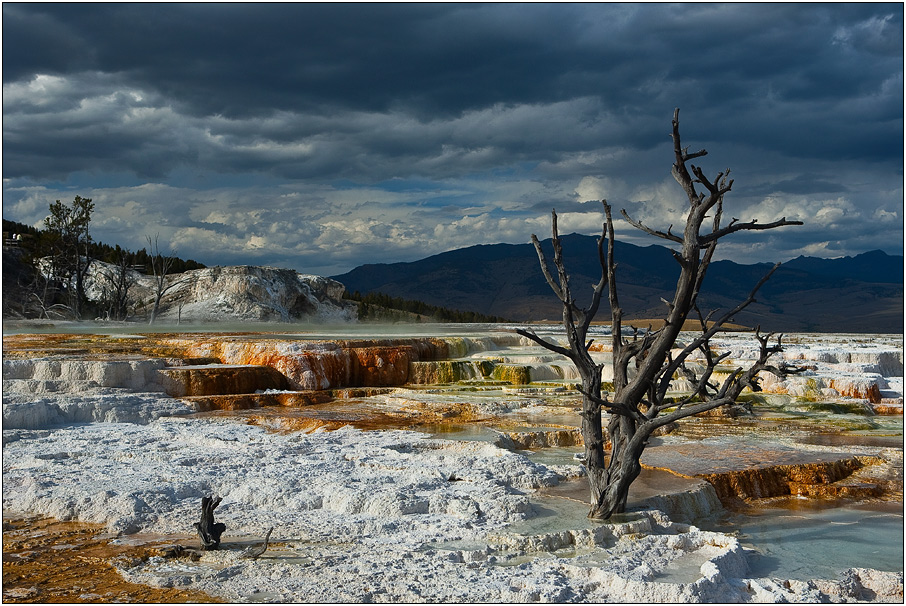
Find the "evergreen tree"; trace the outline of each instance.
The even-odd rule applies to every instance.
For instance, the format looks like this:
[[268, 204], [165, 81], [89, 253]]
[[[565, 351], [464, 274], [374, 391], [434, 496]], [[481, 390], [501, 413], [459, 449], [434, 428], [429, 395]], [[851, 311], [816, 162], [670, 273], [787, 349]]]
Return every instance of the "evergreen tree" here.
[[92, 260], [90, 248], [91, 240], [89, 228], [94, 204], [90, 198], [83, 198], [77, 195], [71, 205], [65, 205], [59, 200], [49, 206], [50, 215], [45, 219], [45, 226], [48, 237], [46, 241], [49, 248], [53, 278], [60, 280], [71, 295], [69, 304], [75, 318], [81, 319], [87, 299], [84, 288], [84, 281]]

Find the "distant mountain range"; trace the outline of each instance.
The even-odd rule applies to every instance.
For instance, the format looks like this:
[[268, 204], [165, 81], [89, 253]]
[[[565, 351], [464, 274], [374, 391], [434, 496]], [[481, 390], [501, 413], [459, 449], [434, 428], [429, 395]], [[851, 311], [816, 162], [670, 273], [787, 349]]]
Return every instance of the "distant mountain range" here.
[[[775, 331], [902, 333], [904, 325], [903, 294], [903, 257], [874, 251], [851, 257], [832, 259], [800, 257], [783, 264], [757, 295], [757, 301], [734, 319], [735, 323]], [[533, 245], [498, 244], [473, 246], [436, 255], [415, 262], [363, 265], [335, 278], [351, 292], [378, 292], [399, 298], [419, 300], [434, 305], [525, 321], [560, 318], [560, 305], [543, 278]], [[615, 246], [619, 298], [626, 318], [661, 318], [666, 308], [660, 298], [671, 299], [679, 269], [669, 249], [656, 245], [641, 247], [618, 241]], [[744, 299], [759, 280], [770, 270], [771, 264], [740, 264], [730, 261], [716, 261], [710, 267], [699, 300], [703, 313], [715, 308], [730, 309]], [[600, 277], [595, 237], [573, 234], [561, 237], [572, 289], [580, 305], [586, 305], [593, 285]], [[603, 321], [609, 318], [605, 297], [598, 319]], [[549, 239], [542, 243], [550, 256], [552, 252]]]

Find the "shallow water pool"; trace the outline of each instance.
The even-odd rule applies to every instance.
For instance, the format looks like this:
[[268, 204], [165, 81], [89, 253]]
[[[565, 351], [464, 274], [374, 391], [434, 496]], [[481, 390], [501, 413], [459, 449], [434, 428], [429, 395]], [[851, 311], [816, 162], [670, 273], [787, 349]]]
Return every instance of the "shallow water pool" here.
[[904, 519], [902, 503], [837, 503], [800, 499], [786, 499], [769, 507], [748, 510], [744, 513], [731, 513], [711, 522], [700, 522], [701, 528], [729, 533], [736, 531], [743, 546], [754, 550], [749, 556], [750, 576], [805, 580], [818, 578], [833, 579], [843, 570], [854, 567], [872, 568], [887, 571], [904, 571]]

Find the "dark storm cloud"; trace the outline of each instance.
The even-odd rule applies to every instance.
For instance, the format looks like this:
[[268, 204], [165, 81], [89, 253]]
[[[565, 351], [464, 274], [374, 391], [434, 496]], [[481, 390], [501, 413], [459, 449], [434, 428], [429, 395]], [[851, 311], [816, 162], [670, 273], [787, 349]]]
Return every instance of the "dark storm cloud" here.
[[[525, 34], [541, 34], [540, 26], [508, 36], [505, 13], [498, 16], [467, 6], [353, 4], [215, 5], [100, 5], [7, 8], [18, 35], [4, 40], [4, 53], [16, 66], [5, 78], [20, 79], [32, 73], [68, 73], [93, 70], [121, 74], [134, 86], [154, 88], [184, 104], [185, 111], [197, 115], [220, 114], [231, 117], [265, 114], [275, 109], [299, 111], [346, 109], [383, 111], [398, 104], [436, 111], [456, 112], [509, 98], [524, 100], [528, 87], [530, 101], [544, 85], [528, 75], [536, 66], [531, 55], [547, 53]], [[74, 53], [40, 53], [61, 30]]]
[[[236, 227], [237, 218], [253, 204], [273, 207], [267, 221], [292, 221], [294, 205], [327, 209], [313, 220], [317, 231], [293, 234], [311, 241], [340, 237], [350, 241], [348, 258], [389, 236], [384, 226], [393, 226], [397, 247], [434, 252], [482, 229], [485, 241], [526, 237], [537, 208], [571, 208], [577, 230], [594, 223], [584, 200], [617, 199], [650, 220], [680, 205], [669, 181], [669, 121], [674, 107], [682, 107], [685, 142], [713, 153], [702, 164], [716, 172], [732, 165], [739, 181], [737, 202], [745, 209], [810, 213], [827, 208], [820, 225], [856, 242], [882, 221], [902, 222], [903, 104], [903, 7], [898, 4], [113, 4], [7, 4], [3, 5], [4, 156], [5, 207], [38, 217], [42, 188], [111, 190], [133, 174], [135, 187], [151, 182], [176, 189], [146, 189], [132, 196], [154, 207], [152, 192], [184, 195], [197, 216], [179, 227], [214, 246], [245, 246], [235, 256], [273, 247], [278, 233], [259, 226]], [[214, 190], [235, 209], [229, 217], [198, 210], [205, 190]], [[821, 235], [804, 229], [811, 239], [786, 246], [789, 255], [803, 251]], [[850, 237], [832, 220], [840, 214], [849, 220]], [[885, 247], [902, 239], [902, 228], [885, 236]], [[273, 258], [288, 259], [302, 249], [286, 249]], [[848, 250], [843, 242], [823, 250]], [[417, 181], [421, 191], [400, 186]], [[787, 195], [783, 206], [769, 197]], [[391, 204], [411, 206], [398, 213]]]
[[[288, 112], [297, 118], [290, 128], [273, 135], [277, 141], [312, 134], [316, 122], [352, 112], [401, 113], [422, 121], [450, 118], [498, 104], [547, 104], [588, 97], [602, 100], [556, 142], [515, 130], [526, 153], [563, 150], [582, 128], [609, 114], [638, 122], [632, 131], [605, 133], [611, 145], [651, 146], [663, 142], [663, 127], [650, 117], [663, 115], [675, 106], [707, 109], [701, 115], [714, 139], [743, 137], [754, 144], [808, 156], [868, 154], [880, 158], [897, 152], [902, 136], [894, 127], [902, 117], [900, 98], [896, 94], [879, 95], [880, 87], [902, 69], [902, 8], [891, 5], [386, 5], [376, 4], [204, 5], [182, 4], [69, 4], [65, 5], [4, 5], [4, 83], [23, 81], [38, 73], [78, 76], [77, 83], [94, 73], [109, 74], [122, 85], [165, 97], [175, 111], [188, 117], [218, 116], [238, 120]], [[417, 139], [398, 141], [408, 147]]]
[[[133, 86], [157, 89], [181, 101], [195, 114], [241, 115], [338, 107], [379, 112], [400, 105], [453, 114], [496, 103], [548, 102], [589, 95], [602, 96], [617, 111], [651, 103], [652, 92], [674, 105], [676, 93], [716, 103], [757, 101], [758, 86], [770, 85], [777, 98], [811, 100], [848, 97], [873, 88], [902, 54], [902, 9], [894, 5], [565, 5], [561, 4], [497, 5], [269, 4], [263, 5], [123, 4], [4, 5], [4, 82], [15, 81], [37, 73], [70, 73], [88, 71], [122, 74]], [[867, 64], [861, 59], [867, 54], [878, 60]]]

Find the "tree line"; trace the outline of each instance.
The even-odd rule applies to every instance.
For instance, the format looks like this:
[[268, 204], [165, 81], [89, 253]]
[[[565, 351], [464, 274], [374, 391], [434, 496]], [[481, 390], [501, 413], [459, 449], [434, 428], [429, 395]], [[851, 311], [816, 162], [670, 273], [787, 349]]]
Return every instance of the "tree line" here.
[[[90, 258], [114, 265], [124, 251], [129, 255], [133, 269], [147, 275], [153, 275], [152, 264], [152, 255], [145, 247], [134, 252], [116, 245], [112, 246], [102, 242], [96, 242], [92, 240], [88, 247]], [[41, 255], [42, 250], [47, 250], [46, 241], [48, 234], [43, 230], [14, 221], [3, 219], [2, 223], [5, 240], [10, 241], [14, 235], [20, 235], [21, 239], [17, 239], [13, 242], [33, 257]], [[173, 261], [168, 273], [183, 273], [187, 271], [206, 268], [206, 265], [191, 259], [184, 259], [174, 256]]]
[[[146, 236], [148, 248], [135, 251], [94, 241], [90, 232], [94, 204], [91, 199], [76, 196], [70, 205], [57, 200], [51, 204], [42, 229], [3, 219], [4, 244], [3, 309], [4, 316], [44, 319], [87, 319], [99, 317], [110, 320], [124, 321], [145, 303], [133, 295], [139, 273], [154, 276], [153, 296], [150, 323], [155, 321], [163, 294], [182, 282], [174, 280], [169, 275], [206, 267], [196, 261], [179, 259], [174, 253], [162, 254], [157, 239]], [[102, 295], [89, 300], [86, 293], [89, 270], [98, 260], [105, 263], [92, 275]]]
[[437, 321], [453, 323], [507, 323], [511, 320], [497, 316], [487, 315], [472, 311], [461, 311], [428, 304], [421, 301], [404, 299], [377, 292], [371, 292], [363, 295], [358, 291], [353, 292], [345, 291], [342, 298], [358, 302], [358, 316], [360, 320], [369, 321], [398, 321], [408, 319], [401, 316], [400, 311], [417, 315], [416, 321], [423, 321], [426, 317]]

